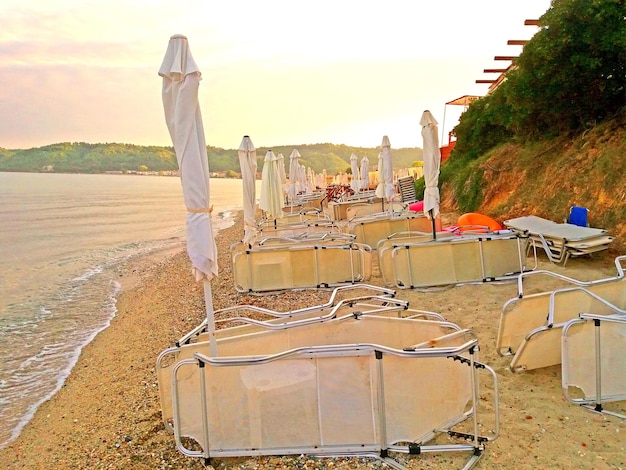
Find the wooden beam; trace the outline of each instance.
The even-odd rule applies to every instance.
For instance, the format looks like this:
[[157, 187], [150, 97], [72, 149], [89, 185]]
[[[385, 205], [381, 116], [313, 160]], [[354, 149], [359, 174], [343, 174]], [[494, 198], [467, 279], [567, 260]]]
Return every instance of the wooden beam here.
[[494, 60], [511, 61], [517, 58], [517, 56], [496, 56], [495, 55]]
[[539, 26], [539, 20], [535, 19], [526, 19], [524, 23], [524, 25], [531, 26]]
[[478, 79], [474, 81], [478, 84], [485, 84], [489, 83], [490, 84], [495, 83], [499, 80], [490, 80], [482, 79]]
[[509, 69], [484, 69], [484, 73], [504, 73]]
[[529, 42], [527, 41], [529, 40], [508, 40], [507, 43], [507, 45], [522, 45], [522, 46]]

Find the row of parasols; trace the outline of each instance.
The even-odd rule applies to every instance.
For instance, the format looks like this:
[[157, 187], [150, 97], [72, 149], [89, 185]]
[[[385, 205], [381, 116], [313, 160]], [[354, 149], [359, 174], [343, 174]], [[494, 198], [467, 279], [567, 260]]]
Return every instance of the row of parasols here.
[[[162, 98], [166, 123], [174, 148], [180, 172], [184, 202], [187, 209], [186, 235], [188, 252], [196, 280], [203, 281], [207, 316], [208, 333], [211, 337], [215, 330], [211, 287], [210, 280], [218, 274], [217, 252], [211, 220], [208, 158], [198, 94], [202, 74], [191, 53], [187, 38], [178, 34], [170, 37], [167, 49], [158, 73], [162, 80]], [[439, 214], [439, 200], [438, 179], [441, 156], [439, 150], [437, 122], [429, 111], [424, 111], [420, 121], [424, 141], [423, 152], [425, 185], [424, 202], [424, 212], [432, 218]], [[244, 138], [239, 150], [243, 183], [244, 215], [244, 239], [256, 232], [255, 203], [256, 155], [252, 155], [254, 147], [249, 137]], [[260, 208], [273, 214], [282, 213], [283, 195], [281, 186], [283, 182], [277, 158], [270, 153], [264, 166], [262, 179], [267, 179], [268, 188], [273, 185], [278, 191], [261, 191]], [[382, 198], [392, 198], [395, 192], [392, 182], [391, 145], [385, 135], [381, 148], [379, 168], [382, 177], [377, 189], [377, 195]], [[290, 182], [290, 190], [293, 195], [297, 190], [297, 179]], [[300, 169], [289, 175], [302, 175]], [[293, 158], [294, 167], [298, 157]]]
[[[328, 181], [326, 170], [317, 175], [311, 168], [307, 168], [299, 162], [301, 155], [297, 149], [293, 149], [289, 158], [289, 179], [287, 180], [284, 156], [280, 152], [277, 156], [271, 149], [266, 153], [263, 165], [259, 207], [270, 220], [282, 217], [286, 193], [290, 204], [294, 204], [298, 196], [311, 194], [317, 189], [326, 188]], [[250, 207], [243, 211], [254, 215], [255, 191], [255, 180], [257, 172], [257, 158], [256, 149], [250, 137], [245, 135], [239, 147], [238, 152], [242, 177], [244, 184], [244, 200], [249, 202]], [[390, 142], [388, 136], [384, 136], [382, 142], [378, 160], [375, 195], [390, 202], [396, 194], [396, 189], [393, 183], [393, 168]], [[352, 153], [350, 161], [352, 175], [350, 179], [346, 173], [341, 173], [331, 178], [333, 184], [349, 185], [354, 193], [369, 189], [370, 183], [369, 159], [365, 155], [359, 163], [356, 153]], [[436, 159], [441, 161], [437, 139], [437, 123], [429, 111], [425, 111], [422, 120], [427, 136], [424, 137], [426, 150], [426, 139], [434, 140], [433, 145], [437, 152]], [[429, 179], [438, 178], [439, 165], [436, 164], [436, 174]], [[438, 190], [436, 196], [431, 191], [430, 195], [436, 197], [436, 204], [438, 209]], [[249, 223], [254, 225], [254, 220], [250, 218]]]

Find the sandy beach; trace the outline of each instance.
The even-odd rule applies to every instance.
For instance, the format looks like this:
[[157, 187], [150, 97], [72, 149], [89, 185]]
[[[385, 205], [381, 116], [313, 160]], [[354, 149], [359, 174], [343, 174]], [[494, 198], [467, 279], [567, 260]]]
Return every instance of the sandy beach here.
[[[202, 285], [193, 280], [186, 251], [151, 256], [124, 267], [118, 275], [123, 290], [117, 304], [118, 312], [111, 325], [86, 346], [66, 383], [54, 397], [42, 405], [18, 438], [0, 452], [0, 469], [204, 469], [201, 461], [186, 457], [176, 450], [173, 436], [164, 429], [161, 417], [155, 366], [157, 355], [205, 318]], [[561, 372], [558, 366], [521, 373], [512, 373], [508, 368], [510, 358], [498, 356], [495, 346], [499, 319], [504, 303], [517, 295], [517, 284], [509, 282], [462, 286], [426, 292], [399, 289], [396, 297], [408, 301], [412, 308], [436, 311], [463, 327], [472, 328], [479, 337], [482, 360], [498, 372], [501, 428], [499, 438], [487, 446], [477, 469], [626, 469], [626, 422], [617, 418], [593, 413], [568, 402], [561, 391]], [[243, 235], [242, 218], [238, 215], [234, 226], [219, 233], [217, 239], [221, 275], [212, 283], [215, 308], [252, 303], [279, 311], [326, 302], [329, 291], [289, 292], [264, 296], [241, 295], [234, 290], [228, 246]], [[307, 468], [381, 468], [380, 464], [356, 459], [333, 460], [294, 456], [290, 457], [222, 458], [211, 460], [214, 469]], [[551, 270], [583, 281], [615, 276], [614, 252], [569, 260], [566, 267], [556, 266], [540, 253], [538, 269]], [[459, 461], [450, 456], [424, 455], [408, 459], [410, 468], [444, 469], [457, 467]], [[380, 284], [381, 278], [374, 276], [369, 283]], [[529, 289], [544, 290], [544, 286], [531, 285]]]

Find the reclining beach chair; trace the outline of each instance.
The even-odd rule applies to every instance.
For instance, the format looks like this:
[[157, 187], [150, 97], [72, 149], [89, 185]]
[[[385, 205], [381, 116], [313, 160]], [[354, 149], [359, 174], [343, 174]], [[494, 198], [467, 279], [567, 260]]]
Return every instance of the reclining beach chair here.
[[[547, 271], [538, 271], [522, 274], [519, 278], [519, 296], [505, 303], [500, 320], [496, 347], [499, 355], [513, 355], [510, 368], [514, 371], [524, 371], [561, 364], [561, 337], [562, 329], [567, 322], [578, 317], [580, 312], [593, 312], [597, 314], [609, 315], [622, 312], [626, 305], [626, 280], [621, 263], [626, 257], [622, 256], [615, 259], [618, 275], [614, 277], [588, 282], [576, 280]], [[568, 287], [526, 295], [523, 294], [522, 283], [524, 278], [547, 276], [569, 283]]]
[[[374, 458], [398, 469], [405, 468], [390, 455], [395, 452], [417, 455], [427, 452], [462, 452], [468, 457], [464, 468], [471, 468], [479, 459], [487, 442], [495, 439], [499, 431], [496, 374], [491, 368], [477, 361], [478, 343], [472, 332], [447, 322], [353, 313], [327, 321], [217, 339], [222, 355], [209, 357], [206, 342], [182, 346], [180, 359], [171, 367], [173, 426], [176, 446], [185, 455], [204, 459], [207, 464], [214, 457], [304, 454], [323, 456], [357, 456]], [[486, 374], [493, 382], [493, 394], [479, 393], [479, 375]], [[493, 402], [491, 420], [480, 408], [488, 395]], [[444, 444], [429, 444], [440, 433], [452, 439]], [[479, 424], [493, 433], [486, 436], [479, 433]]]
[[373, 191], [366, 193], [362, 193], [336, 201], [329, 202], [327, 207], [328, 217], [332, 220], [341, 223], [345, 223], [355, 217], [360, 217], [380, 213], [386, 213], [401, 212], [405, 206], [402, 203], [394, 201], [389, 201], [376, 197]]
[[405, 205], [397, 201], [384, 202], [381, 200], [371, 202], [355, 202], [345, 209], [345, 219], [344, 224], [346, 224], [350, 221], [357, 218], [371, 216], [378, 214], [399, 214], [405, 209]]
[[415, 182], [412, 176], [405, 176], [397, 179], [397, 183], [402, 202], [407, 208], [410, 204], [418, 201], [415, 185]]
[[[562, 384], [563, 392], [568, 401], [586, 408], [592, 411], [626, 419], [626, 338], [626, 315], [599, 315], [587, 313], [581, 313], [578, 318], [571, 320], [563, 327], [562, 338]], [[613, 405], [610, 410], [606, 407], [609, 402], [621, 402]]]
[[583, 227], [567, 223], [561, 224], [535, 216], [527, 216], [505, 221], [505, 225], [510, 229], [520, 233], [529, 235], [535, 246], [543, 249], [551, 262], [565, 266], [569, 258], [591, 254], [607, 249], [614, 237], [609, 236], [606, 230], [597, 228]]
[[[382, 277], [384, 286], [391, 286], [395, 285], [392, 256], [393, 249], [398, 246], [405, 243], [417, 243], [431, 241], [433, 238], [432, 233], [413, 231], [407, 232], [400, 232], [392, 234], [378, 242], [376, 249], [379, 272]], [[441, 232], [437, 236], [450, 238], [456, 235], [451, 232]]]
[[289, 201], [289, 203], [284, 207], [284, 211], [289, 214], [294, 214], [304, 210], [304, 211], [314, 209], [321, 210], [323, 201], [325, 196], [325, 191], [321, 190], [317, 190], [307, 194], [299, 194]]
[[435, 240], [414, 242], [406, 239], [391, 239], [380, 244], [379, 268], [387, 285], [405, 289], [419, 288], [477, 282], [485, 282], [512, 279], [520, 273], [536, 267], [536, 258], [532, 268], [527, 261], [527, 238], [513, 233], [501, 234], [469, 235], [458, 236], [448, 235]]
[[321, 219], [319, 220], [310, 220], [300, 221], [294, 220], [289, 223], [282, 223], [274, 225], [267, 225], [259, 226], [257, 238], [263, 239], [269, 237], [276, 237], [299, 238], [312, 232], [333, 233], [337, 233], [341, 232], [341, 228], [334, 222], [329, 220]]

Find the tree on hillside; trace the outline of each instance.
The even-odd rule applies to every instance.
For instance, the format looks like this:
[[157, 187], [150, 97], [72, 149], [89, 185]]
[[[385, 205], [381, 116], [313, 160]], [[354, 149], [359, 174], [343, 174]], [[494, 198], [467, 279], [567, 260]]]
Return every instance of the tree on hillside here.
[[516, 68], [507, 74], [506, 93], [508, 101], [517, 111], [516, 133], [531, 137], [547, 130], [554, 135], [579, 130], [614, 116], [625, 104], [626, 98], [626, 3], [622, 0], [554, 0], [551, 8], [540, 20], [541, 29], [524, 48], [522, 53], [515, 62]]
[[478, 157], [497, 145], [515, 139], [533, 139], [572, 133], [615, 116], [626, 105], [626, 2], [622, 0], [553, 0], [551, 8], [539, 19], [540, 31], [525, 45], [521, 54], [514, 62], [514, 67], [506, 75], [506, 81], [487, 96], [472, 103], [455, 128], [457, 142], [454, 152], [472, 158]]

